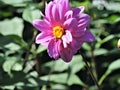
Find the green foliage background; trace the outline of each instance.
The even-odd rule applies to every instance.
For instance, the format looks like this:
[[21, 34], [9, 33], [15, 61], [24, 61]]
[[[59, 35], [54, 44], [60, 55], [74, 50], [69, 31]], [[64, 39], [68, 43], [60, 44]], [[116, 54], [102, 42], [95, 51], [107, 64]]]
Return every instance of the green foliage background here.
[[96, 38], [96, 42], [92, 43], [85, 43], [80, 50], [75, 56], [74, 54], [73, 60], [69, 63], [64, 63], [61, 59], [56, 61], [52, 60], [48, 55], [45, 47], [38, 45], [34, 44], [35, 36], [39, 33], [31, 24], [33, 20], [38, 19], [43, 19], [40, 15], [40, 10], [44, 13], [44, 6], [45, 0], [0, 0], [0, 90], [84, 90], [96, 90], [96, 87], [90, 75], [89, 74], [83, 59], [87, 60], [95, 77], [98, 81], [102, 90], [120, 90], [120, 51], [117, 47], [117, 43], [120, 36], [120, 0], [70, 0], [71, 6], [74, 7], [85, 6], [85, 12], [91, 16], [91, 22], [89, 28]]

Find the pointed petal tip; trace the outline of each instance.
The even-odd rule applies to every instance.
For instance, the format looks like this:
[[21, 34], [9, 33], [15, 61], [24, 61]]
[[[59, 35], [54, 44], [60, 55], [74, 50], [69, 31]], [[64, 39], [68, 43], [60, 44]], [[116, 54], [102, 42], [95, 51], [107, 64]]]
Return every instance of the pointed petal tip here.
[[38, 21], [41, 21], [37, 19], [35, 20], [33, 20], [32, 23], [33, 26], [37, 26], [35, 25], [38, 24]]
[[84, 35], [80, 38], [81, 41], [86, 42], [94, 42], [95, 41], [95, 37], [94, 36], [89, 30], [85, 30], [85, 31]]
[[81, 11], [79, 12], [82, 13], [85, 9], [85, 7], [83, 6], [81, 6], [79, 7]]

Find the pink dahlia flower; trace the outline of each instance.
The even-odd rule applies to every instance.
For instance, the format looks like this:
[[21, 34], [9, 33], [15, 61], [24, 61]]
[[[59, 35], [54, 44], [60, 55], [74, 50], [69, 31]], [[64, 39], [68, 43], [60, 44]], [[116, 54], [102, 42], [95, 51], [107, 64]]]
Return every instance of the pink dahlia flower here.
[[37, 20], [33, 21], [33, 25], [41, 32], [36, 38], [36, 43], [44, 45], [48, 47], [47, 51], [50, 57], [56, 59], [56, 60], [60, 57], [66, 62], [72, 61], [71, 60], [72, 58], [75, 53], [80, 49], [82, 44], [85, 42], [91, 42], [95, 40], [93, 35], [88, 31], [86, 27], [87, 27], [90, 21], [90, 16], [86, 14], [83, 13], [84, 9], [84, 7], [83, 6], [72, 9], [70, 7], [69, 0], [54, 0], [48, 3], [48, 4], [46, 3], [45, 11], [45, 15], [44, 16], [41, 12], [41, 16], [42, 15], [44, 19], [42, 20]]

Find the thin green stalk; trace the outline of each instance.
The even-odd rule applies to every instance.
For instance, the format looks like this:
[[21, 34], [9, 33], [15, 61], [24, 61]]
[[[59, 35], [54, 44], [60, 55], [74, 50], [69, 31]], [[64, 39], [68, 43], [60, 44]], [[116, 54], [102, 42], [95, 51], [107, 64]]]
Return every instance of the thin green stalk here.
[[94, 53], [94, 48], [91, 44], [91, 63], [92, 61], [91, 65], [93, 74], [95, 77], [97, 81], [98, 79], [96, 67], [96, 65]]
[[98, 89], [99, 90], [101, 90], [99, 85], [92, 72], [86, 60], [84, 59], [83, 59], [89, 72], [92, 78]]
[[35, 40], [36, 34], [37, 36], [37, 31], [34, 31], [32, 39], [27, 51], [25, 57], [23, 67], [23, 71], [24, 69], [29, 57], [30, 51]]
[[98, 89], [98, 90], [102, 90], [101, 89], [94, 75], [93, 74], [93, 73], [90, 68], [83, 54], [81, 52], [82, 58], [83, 56], [83, 61], [84, 61], [89, 72], [89, 73], [93, 80]]
[[109, 71], [106, 71], [100, 79], [98, 83], [100, 84], [98, 85], [101, 85], [105, 79], [111, 72], [112, 71], [107, 70]]

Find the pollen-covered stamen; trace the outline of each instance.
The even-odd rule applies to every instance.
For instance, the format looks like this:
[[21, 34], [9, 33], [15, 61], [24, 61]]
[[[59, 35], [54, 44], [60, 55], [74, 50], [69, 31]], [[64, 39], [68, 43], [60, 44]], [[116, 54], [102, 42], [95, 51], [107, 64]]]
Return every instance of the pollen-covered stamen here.
[[64, 33], [64, 29], [60, 26], [57, 26], [53, 27], [53, 35], [57, 38], [61, 38]]

